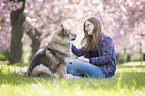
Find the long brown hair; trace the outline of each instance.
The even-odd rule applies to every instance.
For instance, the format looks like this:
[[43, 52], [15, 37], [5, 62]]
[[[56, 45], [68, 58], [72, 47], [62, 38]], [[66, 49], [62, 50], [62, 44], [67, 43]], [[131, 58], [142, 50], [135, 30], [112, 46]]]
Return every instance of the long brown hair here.
[[[88, 18], [84, 23], [84, 28], [83, 26], [84, 33], [84, 37], [81, 42], [81, 45], [85, 45], [84, 48], [85, 52], [94, 51], [98, 50], [97, 49], [98, 42], [100, 38], [103, 33], [102, 33], [100, 21], [96, 18], [95, 17], [92, 17]], [[86, 26], [85, 25], [86, 21], [87, 21], [91, 22], [94, 26], [94, 28], [92, 34], [93, 35], [88, 35], [88, 33], [85, 29]]]

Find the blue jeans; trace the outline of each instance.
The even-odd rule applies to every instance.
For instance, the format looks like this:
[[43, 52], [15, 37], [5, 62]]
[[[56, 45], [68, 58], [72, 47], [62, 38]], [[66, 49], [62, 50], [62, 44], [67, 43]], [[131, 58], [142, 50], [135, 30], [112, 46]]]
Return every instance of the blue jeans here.
[[69, 61], [67, 65], [66, 64], [66, 68], [67, 74], [71, 74], [75, 76], [82, 76], [94, 78], [102, 78], [103, 77], [103, 73], [100, 67], [97, 66], [86, 62], [81, 61], [77, 59], [73, 61]]

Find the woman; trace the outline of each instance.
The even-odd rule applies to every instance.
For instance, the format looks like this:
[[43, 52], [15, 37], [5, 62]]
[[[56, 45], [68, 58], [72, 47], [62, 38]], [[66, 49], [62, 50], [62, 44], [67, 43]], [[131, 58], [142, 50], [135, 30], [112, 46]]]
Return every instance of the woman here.
[[[75, 76], [96, 77], [94, 78], [111, 77], [114, 75], [116, 68], [116, 59], [114, 46], [113, 41], [110, 36], [106, 35], [108, 34], [103, 33], [101, 29], [101, 25], [98, 19], [94, 17], [90, 17], [92, 18], [88, 18], [84, 23], [84, 37], [81, 42], [81, 44], [84, 44], [82, 48], [79, 49], [75, 47], [76, 46], [72, 44], [72, 50], [73, 54], [79, 57], [79, 58], [73, 61], [69, 61], [69, 62], [66, 66], [66, 68], [67, 74], [71, 74]], [[80, 57], [80, 56], [84, 56], [85, 57]]]

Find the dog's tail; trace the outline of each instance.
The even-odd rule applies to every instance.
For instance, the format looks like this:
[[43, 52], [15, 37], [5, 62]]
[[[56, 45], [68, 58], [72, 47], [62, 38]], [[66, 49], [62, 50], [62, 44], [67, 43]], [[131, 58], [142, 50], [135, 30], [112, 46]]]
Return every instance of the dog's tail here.
[[41, 64], [37, 66], [33, 69], [32, 74], [32, 76], [38, 76], [47, 77], [51, 78], [55, 76], [54, 75], [53, 73], [49, 68], [49, 67], [44, 66], [46, 65]]
[[40, 64], [40, 58], [44, 57], [46, 52], [47, 47], [46, 47], [43, 49], [38, 50], [36, 54], [34, 55], [29, 65], [27, 72], [27, 76], [29, 76], [30, 78], [32, 70], [38, 65]]

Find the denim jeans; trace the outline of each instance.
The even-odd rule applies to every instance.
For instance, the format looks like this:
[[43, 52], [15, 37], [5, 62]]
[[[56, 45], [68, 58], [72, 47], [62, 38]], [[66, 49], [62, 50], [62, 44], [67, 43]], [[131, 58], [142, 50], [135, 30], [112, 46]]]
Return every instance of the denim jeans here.
[[97, 66], [86, 62], [81, 61], [77, 59], [73, 61], [69, 61], [67, 65], [66, 64], [66, 68], [67, 74], [71, 74], [75, 76], [82, 76], [94, 78], [102, 78], [103, 77], [103, 73], [100, 67]]

